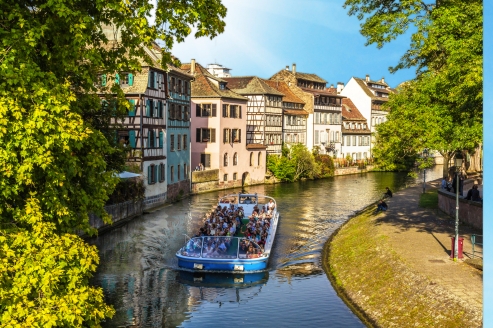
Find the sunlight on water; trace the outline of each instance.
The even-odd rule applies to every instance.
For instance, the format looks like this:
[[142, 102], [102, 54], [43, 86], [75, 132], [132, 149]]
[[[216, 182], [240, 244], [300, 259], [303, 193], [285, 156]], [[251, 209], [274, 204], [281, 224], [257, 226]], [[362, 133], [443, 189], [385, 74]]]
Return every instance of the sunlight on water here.
[[[103, 287], [106, 299], [117, 311], [114, 318], [105, 323], [105, 327], [219, 327], [233, 325], [237, 327], [270, 327], [274, 325], [285, 327], [319, 327], [323, 326], [344, 327], [362, 327], [363, 325], [338, 297], [332, 288], [321, 266], [320, 259], [323, 246], [331, 234], [353, 214], [378, 200], [387, 185], [394, 191], [409, 185], [422, 182], [422, 175], [410, 180], [405, 174], [389, 173], [371, 173], [331, 178], [324, 180], [249, 187], [248, 191], [271, 196], [276, 199], [281, 216], [272, 253], [267, 271], [250, 274], [208, 274], [177, 271], [177, 261], [174, 255], [184, 242], [184, 234], [191, 236], [197, 231], [204, 213], [216, 206], [218, 198], [224, 194], [238, 192], [234, 190], [197, 195], [134, 220], [93, 240], [100, 250], [101, 263], [93, 283]], [[427, 181], [441, 177], [441, 165], [426, 172]]]

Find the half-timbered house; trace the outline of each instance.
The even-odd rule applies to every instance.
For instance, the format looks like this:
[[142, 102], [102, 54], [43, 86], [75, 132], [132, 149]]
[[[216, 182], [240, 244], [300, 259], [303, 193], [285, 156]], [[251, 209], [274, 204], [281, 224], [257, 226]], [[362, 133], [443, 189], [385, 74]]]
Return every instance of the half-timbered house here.
[[303, 109], [305, 104], [302, 100], [293, 93], [286, 83], [281, 81], [265, 80], [265, 82], [271, 87], [284, 94], [282, 99], [283, 119], [283, 140], [285, 144], [300, 143], [306, 145], [307, 124], [308, 112]]
[[[369, 75], [366, 75], [365, 79], [354, 77], [350, 79], [345, 87], [342, 83], [338, 85], [339, 94], [350, 98], [360, 111], [363, 116], [369, 120], [369, 126], [372, 133], [376, 132], [376, 126], [386, 121], [387, 111], [382, 108], [382, 105], [388, 101], [389, 94], [395, 92], [395, 90], [389, 87], [383, 78], [377, 81], [371, 80]], [[374, 141], [373, 136], [372, 138], [372, 144]]]
[[370, 141], [371, 133], [367, 120], [360, 112], [350, 98], [344, 98], [342, 101], [342, 114], [343, 118], [342, 129], [342, 157], [344, 158], [351, 157], [352, 160], [360, 160], [369, 158], [370, 152]]
[[246, 110], [248, 99], [230, 89], [226, 80], [212, 75], [204, 67], [192, 60], [190, 64], [183, 64], [181, 69], [192, 75], [194, 79], [191, 84], [191, 164], [193, 169], [217, 170], [218, 174], [217, 179], [218, 185], [211, 188], [226, 188], [240, 186], [245, 183], [250, 184], [264, 183], [266, 167], [266, 147], [262, 144], [255, 144], [247, 145], [247, 119]]
[[305, 110], [309, 113], [307, 121], [307, 140], [306, 144], [309, 150], [319, 146], [321, 153], [330, 153], [338, 157], [341, 151], [341, 125], [342, 121], [341, 106], [341, 102], [342, 96], [338, 95], [334, 88], [326, 88], [327, 81], [314, 74], [297, 72], [295, 63], [289, 71], [289, 66], [275, 74], [269, 79], [273, 81], [281, 81], [285, 82], [294, 94], [305, 102]]
[[174, 66], [168, 65], [167, 83], [168, 83], [169, 98], [167, 100], [167, 179], [167, 197], [170, 199], [189, 194], [190, 190], [190, 142], [191, 138], [190, 129], [191, 84], [192, 76], [184, 71]]
[[267, 146], [267, 153], [274, 154], [281, 154], [282, 146], [282, 100], [284, 94], [269, 86], [264, 80], [254, 76], [246, 77], [228, 77], [222, 78], [228, 83], [228, 87], [237, 93], [248, 98], [247, 111], [247, 144], [262, 144]]

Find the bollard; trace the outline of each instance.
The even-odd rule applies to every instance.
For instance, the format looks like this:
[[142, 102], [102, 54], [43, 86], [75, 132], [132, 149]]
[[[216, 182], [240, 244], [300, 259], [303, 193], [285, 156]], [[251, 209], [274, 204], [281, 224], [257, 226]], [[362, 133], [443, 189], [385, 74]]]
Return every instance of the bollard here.
[[[458, 259], [462, 259], [463, 257], [463, 238], [459, 237], [458, 244]], [[450, 258], [453, 259], [454, 259], [455, 249], [455, 237], [451, 237], [452, 244], [451, 249], [451, 253]]]

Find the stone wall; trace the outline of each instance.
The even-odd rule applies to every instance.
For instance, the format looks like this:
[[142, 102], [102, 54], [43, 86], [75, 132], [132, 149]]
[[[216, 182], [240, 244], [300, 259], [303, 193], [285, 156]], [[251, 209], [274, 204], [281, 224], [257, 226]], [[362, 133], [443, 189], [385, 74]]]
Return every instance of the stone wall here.
[[[482, 203], [472, 201], [461, 198], [459, 198], [459, 220], [475, 228], [482, 230], [483, 228], [483, 207]], [[442, 190], [438, 190], [438, 205], [440, 210], [451, 216], [455, 218], [456, 212], [456, 194]]]
[[[167, 200], [169, 201], [173, 201], [179, 198], [187, 197], [190, 193], [190, 180], [186, 179], [188, 180], [183, 180], [167, 186]], [[180, 194], [181, 191], [181, 196]]]
[[89, 222], [92, 227], [97, 229], [102, 230], [116, 223], [124, 222], [138, 216], [142, 215], [144, 210], [144, 205], [143, 201], [127, 201], [127, 202], [106, 206], [104, 207], [106, 212], [112, 216], [112, 224], [107, 224], [103, 222], [101, 218], [93, 214], [89, 214]]
[[144, 210], [152, 209], [153, 208], [158, 207], [165, 204], [167, 199], [167, 192], [165, 192], [160, 194], [152, 196], [146, 197], [144, 201]]
[[[192, 172], [192, 185], [191, 194], [205, 193], [205, 192], [221, 190], [240, 187], [242, 186], [242, 180], [231, 180], [226, 182], [222, 181], [219, 181], [219, 169], [214, 169], [216, 170], [197, 171]], [[249, 185], [254, 185], [263, 184], [265, 180], [255, 180], [251, 178]]]
[[359, 167], [355, 166], [350, 167], [338, 168], [334, 170], [334, 175], [336, 176], [354, 174], [363, 173], [371, 171], [373, 168], [373, 166], [372, 165], [368, 165], [364, 168], [360, 169]]

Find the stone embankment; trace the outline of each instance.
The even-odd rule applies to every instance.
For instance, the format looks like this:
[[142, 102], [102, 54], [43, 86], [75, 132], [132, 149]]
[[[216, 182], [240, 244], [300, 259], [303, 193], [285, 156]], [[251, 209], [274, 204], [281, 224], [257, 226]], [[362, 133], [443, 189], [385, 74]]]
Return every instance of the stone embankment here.
[[[460, 224], [459, 233], [464, 239], [464, 259], [456, 262], [450, 259], [451, 239], [455, 230], [455, 220], [437, 209], [426, 209], [418, 207], [422, 186], [415, 186], [395, 193], [393, 198], [389, 201], [389, 211], [374, 214], [375, 206], [371, 206], [351, 219], [336, 232], [325, 245], [323, 257], [324, 267], [333, 285], [340, 295], [353, 310], [368, 326], [383, 327], [482, 327], [482, 267], [468, 265], [471, 256], [472, 246], [470, 242], [470, 234], [482, 234], [482, 231]], [[439, 180], [432, 184], [437, 187]], [[482, 249], [479, 254], [482, 258]]]

